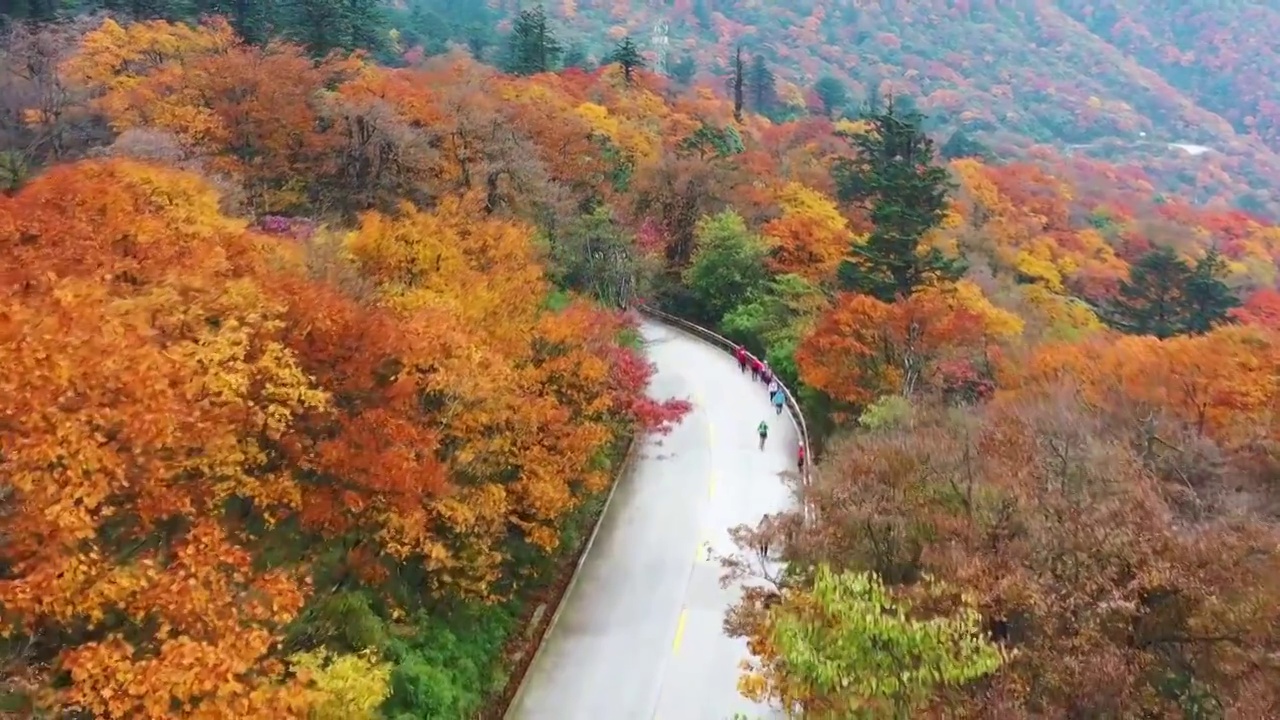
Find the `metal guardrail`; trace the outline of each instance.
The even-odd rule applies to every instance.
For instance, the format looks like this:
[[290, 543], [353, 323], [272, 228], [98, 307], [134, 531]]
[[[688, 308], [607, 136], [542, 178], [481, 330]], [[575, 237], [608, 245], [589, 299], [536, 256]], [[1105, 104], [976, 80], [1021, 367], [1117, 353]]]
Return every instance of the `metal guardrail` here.
[[[637, 311], [685, 330], [732, 354], [738, 344], [708, 329], [650, 306], [641, 304], [636, 306]], [[813, 459], [811, 455], [812, 450], [806, 422], [800, 407], [792, 392], [779, 381], [778, 385], [784, 393], [788, 408], [788, 413], [805, 449], [806, 454], [804, 467], [800, 474], [803, 488], [808, 491], [812, 477]], [[808, 503], [804, 503], [804, 512], [806, 524], [811, 521], [811, 513]], [[749, 357], [755, 357], [748, 352]]]

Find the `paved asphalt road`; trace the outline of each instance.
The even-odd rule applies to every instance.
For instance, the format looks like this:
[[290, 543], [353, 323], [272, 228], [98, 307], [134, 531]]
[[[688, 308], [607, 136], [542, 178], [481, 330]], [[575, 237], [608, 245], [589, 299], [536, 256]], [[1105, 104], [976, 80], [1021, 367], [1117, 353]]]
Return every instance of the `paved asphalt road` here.
[[[783, 717], [779, 712], [750, 703], [737, 693], [738, 661], [747, 657], [745, 641], [728, 638], [721, 629], [724, 612], [737, 598], [737, 588], [719, 588], [720, 565], [706, 561], [707, 543], [718, 553], [732, 551], [727, 529], [741, 523], [756, 523], [764, 515], [790, 506], [793, 500], [779, 473], [792, 469], [797, 437], [788, 415], [775, 416], [763, 386], [740, 373], [734, 360], [710, 345], [663, 325], [646, 322], [643, 328], [650, 358], [658, 367], [649, 391], [654, 397], [687, 397], [695, 408], [670, 435], [650, 437], [621, 481], [578, 579], [508, 713], [507, 720], [724, 720], [742, 712], [750, 719]], [[758, 449], [755, 427], [767, 418], [771, 432], [764, 452]]]

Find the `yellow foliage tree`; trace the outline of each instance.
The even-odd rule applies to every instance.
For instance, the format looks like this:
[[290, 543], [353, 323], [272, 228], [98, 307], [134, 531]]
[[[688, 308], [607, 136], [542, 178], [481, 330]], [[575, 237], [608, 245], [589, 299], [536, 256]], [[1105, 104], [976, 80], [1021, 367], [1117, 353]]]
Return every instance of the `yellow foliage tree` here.
[[950, 287], [931, 287], [921, 291], [926, 294], [936, 294], [945, 300], [947, 307], [953, 311], [962, 310], [972, 313], [981, 319], [985, 330], [992, 339], [1001, 340], [1008, 340], [1018, 336], [1024, 331], [1025, 323], [1017, 314], [994, 305], [977, 284], [969, 280], [960, 280]]
[[847, 254], [853, 235], [846, 219], [832, 200], [818, 192], [798, 183], [789, 183], [782, 188], [779, 198], [783, 215], [765, 225], [763, 233], [772, 246], [770, 264], [775, 272], [797, 274], [816, 284], [826, 283], [833, 280], [841, 261]]
[[378, 710], [390, 693], [391, 663], [379, 661], [372, 651], [338, 655], [322, 650], [316, 650], [292, 655], [289, 660], [293, 670], [301, 676], [315, 694], [309, 720], [375, 720], [380, 716]]

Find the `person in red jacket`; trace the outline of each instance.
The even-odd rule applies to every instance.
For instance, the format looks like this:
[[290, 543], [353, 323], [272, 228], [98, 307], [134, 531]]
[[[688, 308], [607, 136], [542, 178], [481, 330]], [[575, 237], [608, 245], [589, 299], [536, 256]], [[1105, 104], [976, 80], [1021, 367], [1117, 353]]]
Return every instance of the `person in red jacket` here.
[[799, 472], [803, 473], [806, 460], [806, 452], [804, 444], [800, 443], [798, 446], [798, 455], [797, 459]]
[[738, 362], [741, 371], [745, 373], [747, 369], [748, 358], [748, 354], [743, 346], [737, 346], [734, 352], [734, 355]]
[[764, 366], [758, 358], [751, 357], [750, 359], [751, 369], [753, 380], [759, 380]]

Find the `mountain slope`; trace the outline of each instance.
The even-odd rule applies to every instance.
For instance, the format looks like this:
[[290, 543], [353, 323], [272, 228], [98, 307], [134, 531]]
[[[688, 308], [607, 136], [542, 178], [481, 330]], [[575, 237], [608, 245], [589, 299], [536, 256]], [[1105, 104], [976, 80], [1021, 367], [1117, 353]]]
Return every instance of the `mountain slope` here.
[[[914, 96], [945, 130], [962, 127], [1007, 153], [1044, 143], [1059, 151], [1081, 152], [1144, 168], [1162, 191], [1180, 193], [1200, 202], [1222, 202], [1267, 215], [1280, 213], [1279, 107], [1274, 102], [1278, 71], [1270, 41], [1280, 24], [1280, 12], [1249, 2], [1195, 3], [1170, 15], [1146, 0], [1111, 0], [1099, 4], [1075, 0], [935, 0], [920, 2], [806, 0], [777, 4], [748, 0], [681, 0], [650, 2], [569, 1], [548, 6], [570, 43], [582, 42], [601, 57], [612, 39], [628, 32], [650, 44], [655, 24], [668, 22], [672, 61], [687, 53], [705, 74], [724, 75], [737, 45], [764, 56], [775, 68], [784, 98], [828, 75], [845, 83], [855, 103], [874, 93]], [[1213, 152], [1191, 155], [1174, 143], [1205, 146]], [[495, 9], [509, 17], [520, 3], [502, 0]]]

